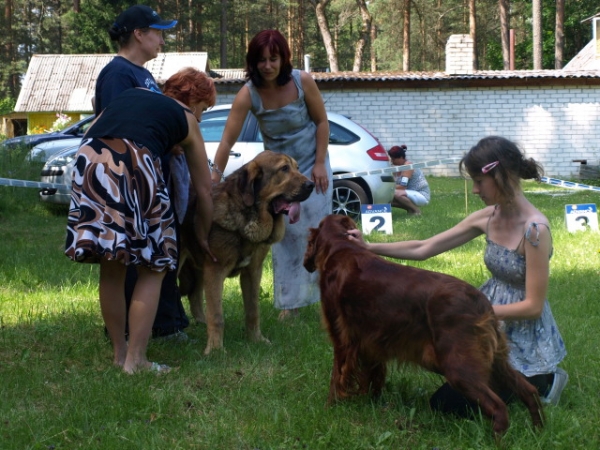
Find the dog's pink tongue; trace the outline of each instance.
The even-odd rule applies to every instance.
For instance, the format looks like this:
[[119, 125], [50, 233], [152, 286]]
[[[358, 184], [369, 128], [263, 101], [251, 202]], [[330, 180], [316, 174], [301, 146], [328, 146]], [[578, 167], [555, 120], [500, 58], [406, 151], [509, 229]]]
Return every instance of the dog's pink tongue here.
[[299, 202], [292, 202], [290, 205], [288, 214], [289, 218], [290, 224], [293, 224], [299, 221], [300, 217], [300, 211], [301, 207]]

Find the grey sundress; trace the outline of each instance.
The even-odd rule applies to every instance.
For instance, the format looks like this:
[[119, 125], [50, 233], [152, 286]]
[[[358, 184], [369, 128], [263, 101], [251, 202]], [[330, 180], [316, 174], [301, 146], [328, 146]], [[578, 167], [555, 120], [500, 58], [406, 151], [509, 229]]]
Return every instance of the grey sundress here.
[[[303, 259], [306, 248], [309, 228], [317, 228], [321, 219], [332, 212], [332, 174], [328, 155], [326, 165], [330, 186], [325, 194], [314, 191], [308, 199], [301, 203], [301, 221], [291, 225], [286, 219], [286, 232], [283, 240], [272, 247], [274, 290], [274, 306], [279, 309], [292, 309], [318, 302], [320, 298], [317, 275], [308, 273], [303, 266]], [[295, 69], [292, 73], [292, 78], [298, 90], [298, 99], [281, 108], [272, 110], [264, 109], [259, 94], [251, 82], [246, 83], [251, 95], [252, 105], [251, 110], [257, 119], [263, 137], [265, 149], [289, 155], [297, 161], [301, 172], [310, 179], [316, 158], [316, 125], [309, 115], [300, 78], [300, 71]]]
[[[566, 355], [566, 350], [548, 301], [546, 298], [541, 316], [537, 319], [508, 320], [503, 322], [504, 329], [508, 338], [510, 350], [509, 361], [514, 368], [528, 377], [540, 374], [554, 373], [558, 365]], [[481, 286], [480, 290], [488, 297], [492, 304], [510, 304], [522, 301], [525, 297], [525, 288], [526, 270], [525, 257], [517, 252], [495, 243], [486, 237], [487, 244], [484, 257], [485, 264], [493, 277]], [[546, 224], [531, 223], [523, 238], [536, 247], [539, 243], [539, 227]]]

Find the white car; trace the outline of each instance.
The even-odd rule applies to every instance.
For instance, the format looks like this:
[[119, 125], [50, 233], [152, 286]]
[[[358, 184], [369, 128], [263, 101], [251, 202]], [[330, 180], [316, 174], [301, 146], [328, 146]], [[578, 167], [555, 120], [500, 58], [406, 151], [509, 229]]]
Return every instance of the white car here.
[[[330, 129], [329, 149], [331, 166], [334, 174], [344, 174], [386, 168], [390, 165], [386, 150], [374, 136], [364, 128], [345, 116], [334, 113], [328, 113]], [[360, 220], [360, 207], [362, 203], [390, 203], [393, 197], [395, 185], [392, 174], [359, 176], [333, 181], [333, 212], [350, 216], [356, 220]], [[258, 124], [253, 115], [248, 114], [237, 142], [231, 150], [225, 173], [226, 176], [254, 158], [264, 148]], [[214, 107], [203, 113], [200, 126], [205, 142], [208, 157], [212, 160], [222, 136], [231, 105], [224, 105]], [[70, 186], [74, 155], [76, 151], [78, 142], [68, 142], [63, 143], [76, 147], [57, 153], [48, 160], [42, 171], [42, 182], [59, 183]], [[63, 190], [45, 189], [40, 192], [41, 201], [62, 204], [69, 204], [69, 188]]]

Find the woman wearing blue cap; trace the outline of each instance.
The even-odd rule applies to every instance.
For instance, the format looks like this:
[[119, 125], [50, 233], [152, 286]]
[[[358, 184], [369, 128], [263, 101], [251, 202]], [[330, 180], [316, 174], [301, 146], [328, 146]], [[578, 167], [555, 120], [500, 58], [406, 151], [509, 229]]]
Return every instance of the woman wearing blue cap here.
[[[162, 20], [156, 11], [146, 5], [134, 5], [122, 12], [116, 19], [108, 31], [111, 39], [118, 43], [119, 51], [113, 60], [102, 69], [96, 83], [94, 110], [98, 116], [110, 103], [113, 99], [127, 89], [141, 87], [160, 93], [162, 93], [151, 73], [143, 65], [156, 57], [164, 44], [162, 30], [171, 29], [177, 24], [177, 20]], [[186, 342], [187, 336], [183, 330], [189, 325], [189, 320], [185, 312], [177, 285], [176, 273], [170, 270], [163, 280], [158, 308], [152, 329], [152, 337]], [[136, 271], [131, 269], [127, 271], [126, 294], [128, 309], [137, 277]], [[170, 181], [170, 160], [180, 160], [183, 156], [173, 157], [169, 154], [162, 158], [162, 167], [165, 180]]]
[[173, 28], [177, 24], [176, 20], [162, 20], [158, 14], [148, 6], [140, 5], [135, 5], [122, 12], [116, 19], [109, 31], [110, 39], [118, 42], [119, 50], [116, 57], [101, 70], [96, 83], [94, 110], [98, 115], [108, 104], [115, 97], [126, 89], [137, 87], [143, 87], [157, 92], [161, 92], [153, 76], [143, 65], [157, 56], [165, 42], [162, 35], [162, 30]]

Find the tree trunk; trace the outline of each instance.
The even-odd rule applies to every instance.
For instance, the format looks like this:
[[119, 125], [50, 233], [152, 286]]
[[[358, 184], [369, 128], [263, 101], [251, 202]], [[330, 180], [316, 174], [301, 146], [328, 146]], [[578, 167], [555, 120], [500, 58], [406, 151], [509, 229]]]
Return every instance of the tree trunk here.
[[499, 0], [499, 10], [501, 30], [502, 58], [503, 56], [503, 70], [510, 70], [510, 30], [509, 7], [509, 0]]
[[305, 0], [297, 0], [298, 9], [297, 12], [297, 40], [298, 50], [302, 59], [304, 57], [306, 45], [306, 38], [305, 33], [304, 18], [306, 17], [305, 4]]
[[298, 59], [296, 42], [295, 41], [295, 35], [293, 27], [295, 19], [294, 17], [293, 6], [290, 4], [288, 4], [287, 11], [287, 38], [290, 49], [292, 64], [294, 65], [293, 61], [301, 61]]
[[13, 0], [6, 0], [5, 3], [5, 32], [6, 40], [3, 58], [3, 65], [10, 67], [10, 71], [7, 71], [6, 76], [6, 80], [8, 85], [6, 91], [12, 99], [17, 97], [18, 75], [19, 74], [13, 73], [14, 69], [13, 63], [15, 58], [14, 52], [13, 31], [12, 15], [13, 5]]
[[404, 0], [403, 11], [403, 71], [410, 71], [410, 26], [411, 0]]
[[221, 0], [221, 7], [220, 30], [220, 63], [222, 68], [227, 68], [227, 0]]
[[533, 70], [542, 70], [542, 0], [533, 0], [532, 3], [533, 32]]
[[473, 43], [473, 53], [472, 58], [473, 70], [477, 70], [478, 66], [477, 55], [477, 43], [476, 20], [476, 0], [469, 0], [469, 21], [470, 35], [472, 39]]
[[356, 0], [359, 9], [361, 14], [362, 23], [360, 37], [355, 46], [355, 54], [353, 66], [353, 72], [360, 72], [361, 70], [364, 51], [369, 41], [372, 23], [372, 17], [368, 10], [365, 0]]
[[377, 58], [376, 51], [374, 45], [375, 42], [377, 37], [377, 29], [376, 25], [372, 24], [371, 27], [370, 51], [370, 60], [371, 64], [370, 65], [373, 72], [377, 71]]
[[293, 65], [297, 65], [293, 62], [295, 61], [302, 65], [304, 60], [304, 54], [305, 52], [303, 18], [305, 16], [303, 0], [299, 0], [294, 3], [290, 3], [287, 8], [287, 37], [291, 52]]
[[555, 37], [555, 69], [563, 69], [564, 53], [564, 14], [565, 0], [556, 0], [556, 14]]
[[330, 0], [309, 0], [315, 9], [318, 25], [328, 57], [331, 72], [338, 72], [339, 70], [337, 55], [337, 52], [333, 44], [333, 41], [329, 27], [325, 10]]

